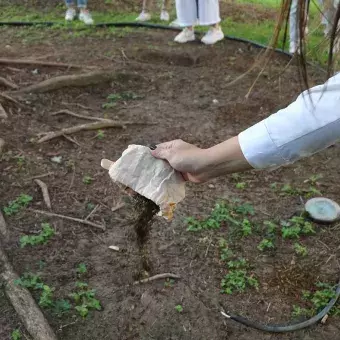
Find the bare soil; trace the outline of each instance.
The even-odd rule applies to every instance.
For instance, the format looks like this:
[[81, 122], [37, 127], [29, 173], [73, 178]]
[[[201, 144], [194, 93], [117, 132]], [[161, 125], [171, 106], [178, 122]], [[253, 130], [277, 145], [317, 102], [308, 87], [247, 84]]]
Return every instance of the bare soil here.
[[[42, 179], [48, 185], [53, 212], [85, 219], [93, 208], [99, 206], [89, 220], [106, 225], [105, 232], [73, 222], [41, 216], [26, 209], [7, 219], [11, 237], [5, 248], [17, 272], [40, 272], [44, 281], [54, 288], [56, 298], [66, 298], [73, 289], [77, 276], [75, 269], [79, 263], [86, 263], [88, 270], [86, 280], [96, 291], [104, 310], [92, 313], [84, 320], [73, 315], [57, 318], [48, 309], [43, 311], [60, 340], [195, 339], [206, 340], [295, 339], [340, 339], [339, 319], [330, 317], [326, 325], [318, 325], [307, 330], [285, 335], [264, 334], [224, 319], [220, 313], [221, 307], [265, 323], [285, 323], [291, 320], [292, 305], [301, 303], [301, 291], [314, 289], [316, 281], [335, 283], [339, 274], [340, 226], [317, 226], [317, 235], [301, 240], [309, 248], [309, 255], [302, 259], [296, 257], [290, 241], [278, 240], [276, 250], [266, 255], [256, 248], [262, 237], [258, 234], [237, 240], [233, 246], [238, 256], [248, 259], [260, 284], [259, 291], [251, 289], [242, 294], [225, 295], [220, 293], [220, 282], [228, 269], [219, 259], [217, 238], [229, 236], [229, 225], [224, 225], [215, 232], [189, 233], [185, 228], [184, 217], [207, 215], [218, 199], [249, 201], [255, 208], [254, 222], [289, 218], [302, 209], [300, 196], [280, 196], [270, 188], [270, 183], [290, 184], [294, 187], [306, 186], [302, 182], [314, 174], [324, 174], [319, 189], [328, 198], [339, 199], [339, 146], [334, 146], [319, 154], [290, 166], [270, 172], [252, 172], [242, 175], [239, 181], [248, 183], [244, 190], [237, 189], [231, 175], [203, 185], [188, 185], [186, 199], [179, 207], [171, 224], [157, 217], [154, 223], [147, 244], [150, 267], [146, 273], [142, 263], [132, 219], [131, 204], [112, 183], [100, 164], [102, 158], [116, 159], [129, 144], [149, 144], [180, 138], [203, 147], [207, 147], [233, 136], [254, 123], [266, 117], [296, 97], [300, 90], [297, 69], [292, 65], [282, 72], [288, 61], [285, 56], [275, 56], [246, 101], [245, 96], [257, 75], [257, 70], [229, 88], [228, 83], [248, 70], [255, 60], [259, 51], [245, 44], [225, 41], [211, 48], [198, 43], [177, 46], [171, 43], [175, 33], [155, 30], [124, 31], [113, 34], [79, 36], [71, 32], [47, 31], [2, 28], [1, 33], [0, 57], [44, 60], [78, 64], [113, 70], [126, 76], [112, 82], [81, 88], [66, 88], [43, 94], [21, 97], [22, 107], [7, 102], [4, 106], [10, 116], [1, 122], [0, 135], [7, 143], [1, 159], [0, 205], [4, 207], [22, 192], [33, 196], [32, 208], [46, 210], [39, 187], [31, 180], [34, 176], [51, 173]], [[62, 137], [42, 144], [36, 144], [38, 134], [86, 122], [75, 117], [50, 115], [63, 108], [81, 114], [135, 122], [124, 129], [105, 129], [103, 139], [98, 138], [97, 131], [80, 132], [71, 136], [73, 142]], [[86, 72], [54, 67], [1, 65], [0, 75], [14, 82], [21, 88], [55, 76]], [[37, 233], [42, 222], [49, 222], [58, 232], [46, 246], [19, 248], [19, 236]], [[21, 324], [0, 289], [0, 339], [8, 339], [11, 331]], [[169, 288], [162, 280], [121, 289], [140, 278], [168, 272], [182, 276]], [[137, 93], [140, 99], [120, 101], [114, 107], [103, 109], [109, 95], [127, 92]], [[322, 75], [312, 71], [313, 82], [322, 82]], [[83, 184], [83, 176], [92, 176], [92, 184]], [[112, 213], [111, 209], [123, 202], [126, 206]], [[120, 246], [120, 253], [109, 250], [110, 245]], [[54, 156], [61, 156], [61, 164], [51, 161]], [[184, 312], [180, 313], [174, 307], [181, 304]], [[31, 39], [37, 34], [44, 39]]]

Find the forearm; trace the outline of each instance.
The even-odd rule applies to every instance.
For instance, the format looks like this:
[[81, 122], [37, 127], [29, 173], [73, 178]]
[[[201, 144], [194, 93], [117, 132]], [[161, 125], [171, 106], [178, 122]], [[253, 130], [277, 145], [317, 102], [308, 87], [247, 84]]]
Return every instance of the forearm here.
[[236, 136], [225, 141], [208, 149], [203, 150], [206, 161], [206, 165], [204, 169], [205, 176], [210, 179], [229, 174], [231, 173], [247, 171], [252, 169], [252, 167], [245, 158], [243, 154], [240, 146], [238, 137]]

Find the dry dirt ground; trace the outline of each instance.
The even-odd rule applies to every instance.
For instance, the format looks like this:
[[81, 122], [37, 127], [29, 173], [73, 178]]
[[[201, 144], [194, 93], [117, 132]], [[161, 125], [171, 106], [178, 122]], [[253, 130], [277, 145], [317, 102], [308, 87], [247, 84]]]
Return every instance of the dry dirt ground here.
[[[207, 184], [187, 186], [187, 196], [176, 212], [172, 223], [156, 218], [147, 244], [150, 266], [148, 274], [143, 268], [131, 218], [131, 206], [99, 165], [102, 158], [116, 159], [129, 144], [150, 144], [178, 138], [207, 147], [233, 136], [295, 98], [300, 88], [296, 68], [292, 65], [281, 74], [288, 61], [284, 56], [275, 57], [246, 100], [245, 96], [257, 75], [255, 71], [231, 87], [228, 83], [248, 70], [260, 51], [241, 43], [225, 41], [211, 48], [195, 43], [179, 46], [171, 43], [175, 33], [155, 30], [117, 31], [113, 34], [80, 36], [69, 32], [1, 28], [0, 57], [71, 63], [114, 71], [120, 76], [111, 81], [93, 86], [65, 88], [45, 93], [19, 96], [20, 106], [3, 100], [9, 118], [1, 121], [0, 136], [7, 142], [1, 158], [0, 206], [4, 207], [23, 192], [34, 197], [29, 208], [46, 210], [39, 187], [31, 180], [35, 176], [49, 174], [42, 178], [49, 188], [53, 212], [83, 219], [97, 206], [89, 220], [107, 226], [105, 231], [78, 223], [40, 215], [26, 209], [6, 218], [11, 237], [4, 246], [16, 271], [21, 275], [26, 272], [39, 272], [44, 282], [55, 288], [55, 298], [67, 298], [77, 280], [76, 266], [84, 262], [89, 270], [84, 278], [94, 290], [103, 307], [82, 320], [72, 312], [58, 319], [48, 308], [44, 313], [60, 340], [187, 339], [213, 340], [288, 339], [300, 340], [340, 339], [339, 319], [332, 316], [324, 326], [318, 325], [307, 330], [285, 335], [264, 334], [224, 319], [220, 314], [221, 307], [265, 323], [284, 323], [291, 320], [292, 305], [301, 303], [302, 289], [313, 290], [317, 281], [335, 283], [339, 274], [340, 226], [316, 226], [317, 235], [301, 240], [309, 248], [309, 256], [302, 258], [296, 256], [291, 242], [278, 238], [275, 250], [263, 254], [256, 247], [263, 237], [260, 233], [234, 240], [232, 246], [236, 255], [247, 259], [252, 265], [252, 274], [259, 279], [259, 290], [249, 289], [244, 293], [228, 295], [220, 293], [220, 281], [227, 272], [226, 265], [220, 260], [218, 238], [230, 236], [230, 226], [224, 223], [220, 229], [195, 233], [187, 231], [184, 219], [189, 216], [206, 216], [219, 198], [229, 201], [236, 199], [251, 203], [256, 211], [251, 221], [259, 225], [265, 220], [288, 219], [302, 209], [300, 195], [281, 196], [270, 187], [272, 183], [289, 184], [294, 188], [309, 187], [304, 181], [313, 175], [323, 174], [318, 189], [328, 198], [339, 199], [339, 147], [335, 146], [318, 155], [284, 168], [268, 172], [250, 172], [238, 178], [228, 176]], [[68, 115], [51, 115], [64, 108], [83, 115], [133, 122], [124, 128], [112, 128], [99, 131], [85, 131], [37, 144], [38, 134], [88, 122]], [[0, 75], [22, 88], [56, 76], [85, 73], [89, 70], [38, 66], [0, 65]], [[0, 289], [0, 339], [8, 339], [13, 329], [22, 327], [12, 308]], [[18, 239], [25, 234], [36, 234], [42, 222], [50, 222], [57, 234], [45, 245], [20, 248]], [[168, 284], [163, 280], [132, 286], [128, 285], [140, 278], [167, 272], [180, 275], [181, 279]], [[127, 93], [131, 96], [107, 106], [108, 96]], [[314, 82], [322, 81], [322, 74], [311, 72]], [[121, 248], [120, 253], [108, 249], [112, 244]], [[247, 184], [243, 190], [235, 188], [240, 181]], [[182, 313], [175, 310], [176, 304], [183, 307]], [[124, 201], [124, 207], [111, 211]]]

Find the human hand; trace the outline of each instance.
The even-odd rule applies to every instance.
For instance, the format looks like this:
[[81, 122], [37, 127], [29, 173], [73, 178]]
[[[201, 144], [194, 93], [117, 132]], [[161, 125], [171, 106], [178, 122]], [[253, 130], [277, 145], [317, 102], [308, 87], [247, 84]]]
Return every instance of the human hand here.
[[176, 170], [182, 173], [185, 180], [197, 183], [205, 182], [209, 179], [206, 173], [205, 174], [205, 169], [208, 164], [207, 159], [206, 150], [200, 148], [188, 143], [178, 139], [168, 142], [159, 144], [156, 146], [150, 146], [151, 151], [152, 155], [156, 158], [167, 160], [172, 167]]

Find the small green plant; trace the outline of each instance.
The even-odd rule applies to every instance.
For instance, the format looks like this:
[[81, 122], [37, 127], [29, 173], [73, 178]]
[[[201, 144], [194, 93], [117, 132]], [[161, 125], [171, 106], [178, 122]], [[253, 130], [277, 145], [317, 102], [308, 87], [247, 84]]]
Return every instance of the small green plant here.
[[91, 176], [87, 175], [86, 174], [83, 178], [83, 183], [87, 185], [90, 185], [92, 183], [93, 179]]
[[307, 247], [303, 246], [300, 244], [296, 242], [295, 244], [294, 242], [294, 249], [297, 255], [303, 256], [307, 256], [308, 252]]
[[96, 133], [96, 138], [100, 140], [104, 139], [105, 138], [105, 134], [103, 130], [98, 130], [97, 135]]
[[44, 284], [42, 288], [42, 292], [40, 296], [39, 303], [40, 306], [44, 308], [50, 308], [54, 306], [53, 298], [53, 294], [54, 288], [49, 287], [49, 286]]
[[304, 190], [304, 195], [306, 198], [310, 198], [314, 196], [322, 196], [322, 195], [321, 191], [316, 188], [317, 187], [311, 186], [306, 190]]
[[253, 216], [255, 213], [254, 207], [251, 204], [247, 203], [243, 203], [245, 204], [236, 205], [234, 209], [235, 213], [243, 215], [249, 215]]
[[133, 92], [130, 91], [119, 94], [119, 93], [114, 94], [110, 94], [107, 98], [107, 102], [102, 105], [103, 108], [105, 109], [109, 109], [115, 107], [118, 101], [122, 101], [135, 100], [144, 98], [144, 96], [136, 94]]
[[89, 211], [92, 211], [95, 207], [95, 206], [92, 202], [88, 202], [86, 205], [86, 209]]
[[219, 239], [220, 258], [222, 261], [226, 261], [230, 260], [230, 259], [233, 255], [233, 254], [232, 250], [228, 247], [228, 244], [226, 240], [222, 238]]
[[11, 340], [21, 340], [22, 338], [22, 337], [21, 333], [19, 329], [15, 329], [11, 334]]
[[19, 279], [15, 280], [15, 284], [19, 285], [26, 288], [35, 290], [42, 289], [44, 284], [43, 283], [40, 276], [36, 274], [28, 273], [24, 273]]
[[311, 316], [311, 311], [309, 310], [296, 305], [293, 305], [292, 317], [299, 318], [297, 317], [306, 316]]
[[16, 158], [16, 162], [19, 170], [21, 170], [22, 169], [24, 165], [26, 160], [24, 156], [19, 155], [14, 158]]
[[272, 240], [267, 239], [263, 239], [259, 244], [257, 247], [260, 251], [264, 251], [266, 250], [275, 248], [275, 247]]
[[70, 294], [70, 296], [74, 301], [76, 305], [75, 308], [79, 315], [84, 318], [87, 317], [88, 314], [90, 310], [101, 310], [101, 305], [98, 299], [95, 298], [95, 290], [93, 289], [89, 289], [89, 287], [87, 283], [81, 282], [77, 282], [76, 285], [76, 290], [74, 293]]
[[80, 264], [79, 264], [76, 270], [78, 274], [83, 274], [87, 273], [87, 269], [86, 264], [82, 263]]
[[319, 184], [318, 181], [323, 178], [323, 175], [321, 174], [318, 174], [310, 176], [307, 180], [304, 181], [304, 183], [309, 183], [313, 186], [317, 186]]
[[294, 188], [290, 185], [289, 184], [285, 184], [280, 188], [281, 195], [285, 195], [290, 196], [298, 195], [300, 194], [300, 190], [296, 188]]
[[20, 247], [23, 248], [29, 245], [33, 246], [46, 244], [49, 240], [49, 239], [55, 235], [55, 230], [47, 223], [43, 223], [41, 224], [42, 228], [41, 232], [37, 235], [25, 235], [20, 238]]
[[25, 194], [21, 194], [14, 200], [9, 202], [8, 206], [3, 209], [5, 215], [7, 216], [11, 216], [16, 214], [22, 209], [28, 206], [28, 204], [34, 199], [30, 196]]
[[263, 223], [267, 230], [267, 233], [271, 235], [275, 234], [278, 228], [277, 224], [273, 223], [275, 222], [269, 221], [264, 221]]
[[173, 279], [167, 279], [164, 283], [164, 287], [166, 288], [170, 288], [174, 286], [175, 282], [175, 280]]
[[242, 222], [241, 228], [242, 236], [244, 237], [248, 236], [252, 234], [252, 226], [249, 220], [248, 219], [244, 219]]
[[60, 317], [65, 314], [69, 312], [71, 309], [71, 305], [69, 301], [67, 300], [61, 299], [63, 300], [59, 300], [55, 301], [53, 308], [53, 313]]
[[287, 222], [281, 222], [282, 228], [282, 237], [286, 239], [297, 239], [302, 235], [306, 235], [315, 234], [315, 231], [312, 224], [303, 217], [301, 216], [295, 216], [292, 218]]
[[239, 189], [242, 190], [246, 188], [247, 184], [244, 182], [239, 182], [237, 183], [236, 183], [235, 187], [237, 188], [235, 189]]
[[182, 305], [176, 305], [175, 308], [177, 312], [182, 313], [183, 312], [183, 308]]

